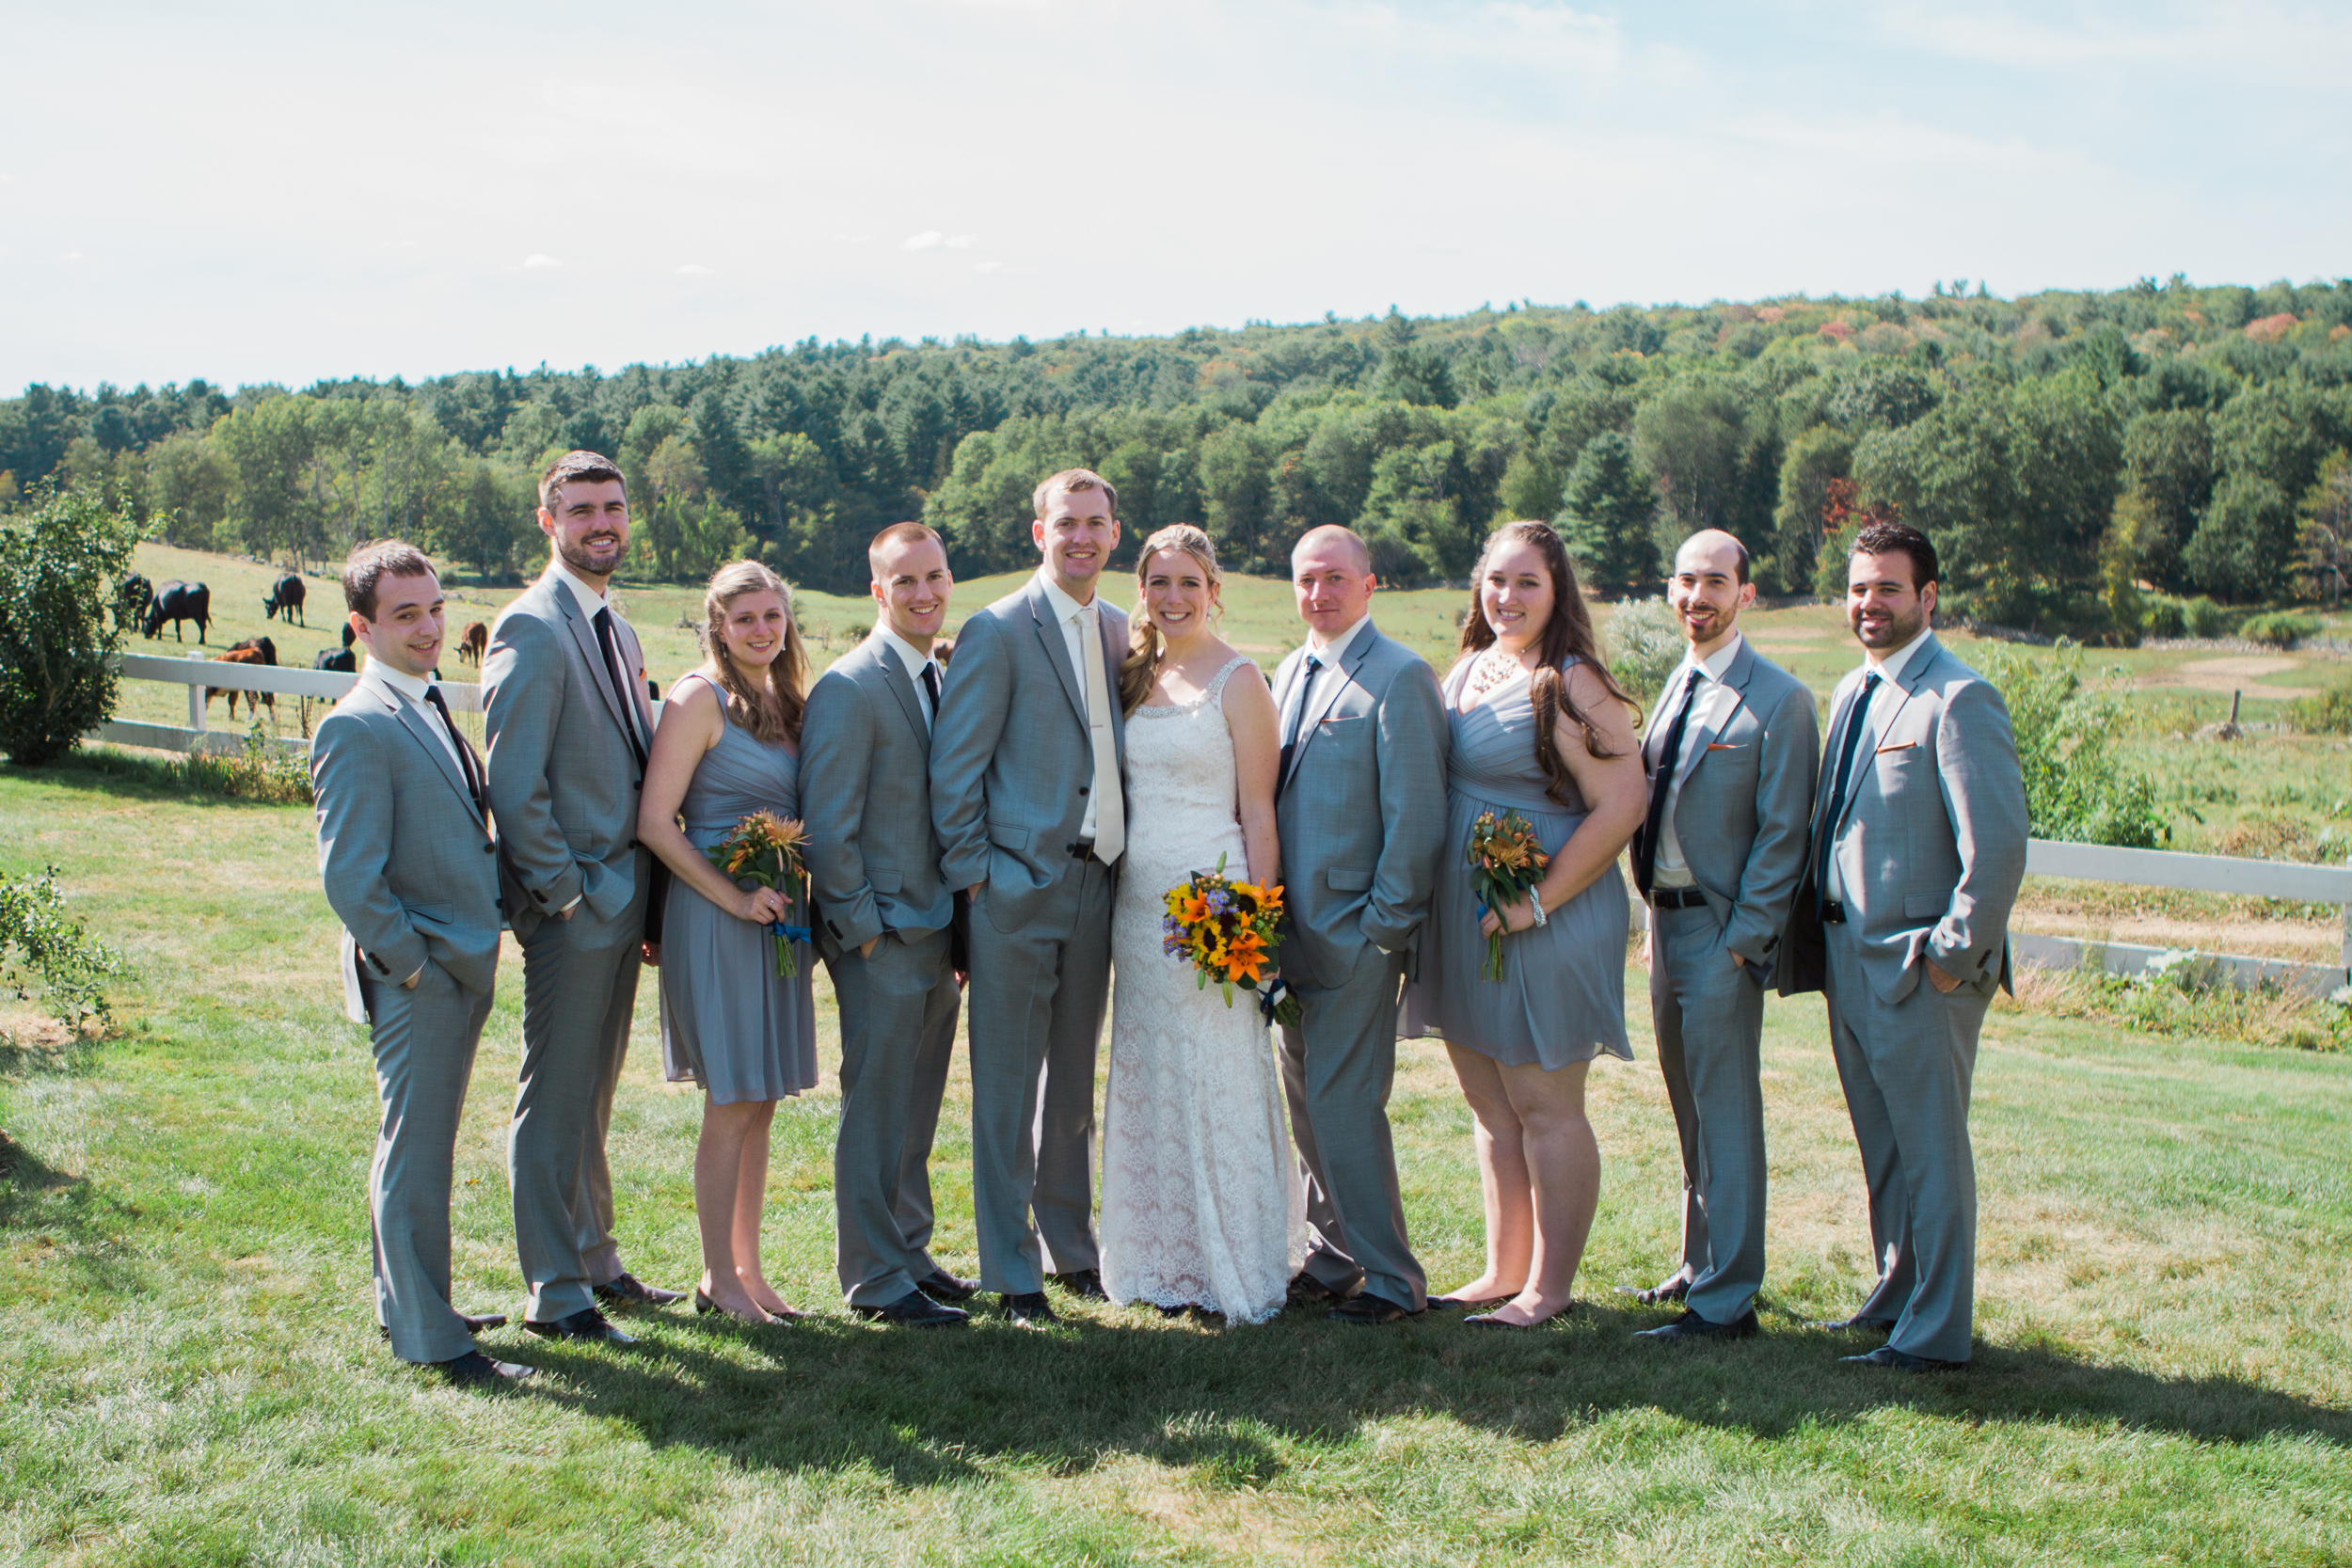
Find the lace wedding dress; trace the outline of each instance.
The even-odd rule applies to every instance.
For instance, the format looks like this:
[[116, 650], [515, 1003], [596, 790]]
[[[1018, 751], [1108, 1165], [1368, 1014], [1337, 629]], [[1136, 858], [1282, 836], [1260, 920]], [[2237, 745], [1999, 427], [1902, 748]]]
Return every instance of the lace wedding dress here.
[[1220, 701], [1226, 681], [1249, 662], [1236, 656], [1194, 704], [1138, 707], [1127, 720], [1129, 833], [1113, 921], [1114, 1004], [1104, 1128], [1100, 1235], [1104, 1286], [1113, 1301], [1199, 1307], [1237, 1322], [1261, 1323], [1283, 1307], [1287, 1284], [1302, 1261], [1305, 1241], [1303, 1196], [1287, 1132], [1281, 1089], [1267, 1024], [1252, 998], [1238, 991], [1230, 1010], [1219, 987], [1198, 988], [1190, 962], [1162, 950], [1164, 895], [1197, 870], [1213, 871], [1223, 854], [1227, 876], [1248, 878], [1245, 846], [1237, 822], [1234, 753]]

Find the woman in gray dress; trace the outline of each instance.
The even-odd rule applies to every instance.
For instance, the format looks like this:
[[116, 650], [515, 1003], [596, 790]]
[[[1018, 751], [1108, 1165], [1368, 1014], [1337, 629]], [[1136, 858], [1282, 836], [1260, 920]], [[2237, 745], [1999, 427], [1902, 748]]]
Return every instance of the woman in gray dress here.
[[702, 851], [728, 836], [740, 817], [756, 810], [798, 817], [797, 756], [807, 666], [783, 579], [756, 562], [737, 562], [714, 573], [706, 591], [705, 663], [675, 683], [655, 736], [642, 800], [638, 836], [673, 872], [665, 908], [659, 988], [666, 1077], [702, 1085], [707, 1099], [694, 1165], [694, 1186], [705, 1268], [696, 1294], [696, 1308], [758, 1323], [800, 1317], [765, 1280], [758, 1254], [771, 1126], [777, 1101], [817, 1083], [810, 953], [801, 942], [797, 974], [778, 977], [771, 922], [806, 923], [777, 890], [736, 885]]
[[[1442, 1037], [1474, 1117], [1487, 1234], [1485, 1272], [1432, 1306], [1499, 1305], [1466, 1321], [1497, 1327], [1528, 1327], [1565, 1309], [1597, 1206], [1600, 1154], [1583, 1106], [1588, 1064], [1601, 1053], [1629, 1060], [1622, 992], [1630, 905], [1614, 860], [1644, 817], [1646, 785], [1633, 730], [1633, 705], [1602, 666], [1571, 562], [1550, 527], [1522, 520], [1498, 529], [1484, 548], [1456, 662], [1444, 683], [1449, 717], [1449, 854], [1423, 932], [1419, 980], [1407, 990], [1400, 1034]], [[1517, 810], [1534, 828], [1551, 862], [1531, 899], [1488, 911], [1476, 898], [1465, 852], [1477, 816]], [[1504, 932], [1502, 979], [1481, 976], [1489, 933]]]

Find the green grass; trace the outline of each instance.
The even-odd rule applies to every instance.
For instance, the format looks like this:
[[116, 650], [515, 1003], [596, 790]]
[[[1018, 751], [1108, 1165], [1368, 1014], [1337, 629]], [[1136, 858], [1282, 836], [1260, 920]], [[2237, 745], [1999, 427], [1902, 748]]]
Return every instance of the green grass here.
[[[779, 1114], [768, 1227], [771, 1275], [819, 1316], [789, 1329], [715, 1328], [681, 1313], [635, 1314], [644, 1354], [554, 1349], [507, 1330], [489, 1347], [548, 1369], [533, 1394], [490, 1399], [451, 1391], [395, 1363], [372, 1333], [364, 1188], [374, 1107], [364, 1032], [342, 1022], [308, 811], [185, 796], [138, 770], [77, 764], [39, 774], [0, 768], [0, 873], [57, 863], [78, 911], [137, 965], [118, 1038], [73, 1043], [14, 1013], [0, 1083], [0, 1561], [119, 1564], [384, 1562], [2352, 1562], [2351, 1059], [2165, 1037], [2002, 1007], [1988, 1021], [1974, 1115], [1982, 1194], [1978, 1351], [1965, 1377], [1916, 1380], [1834, 1366], [1854, 1345], [1803, 1326], [1857, 1303], [1869, 1253], [1858, 1168], [1814, 1000], [1771, 1006], [1764, 1066], [1774, 1189], [1765, 1335], [1742, 1346], [1670, 1353], [1629, 1338], [1664, 1314], [1629, 1307], [1609, 1285], [1655, 1278], [1673, 1250], [1679, 1174], [1634, 974], [1636, 1064], [1597, 1069], [1592, 1099], [1607, 1172], [1578, 1316], [1546, 1331], [1484, 1335], [1446, 1320], [1368, 1333], [1297, 1313], [1232, 1332], [1067, 1303], [1072, 1326], [1039, 1336], [987, 1323], [947, 1339], [874, 1329], [841, 1313], [831, 1278], [831, 1081]], [[624, 1245], [647, 1278], [683, 1284], [698, 1267], [688, 1176], [698, 1102], [660, 1081], [647, 993], [612, 1131]], [[1480, 1230], [1468, 1115], [1434, 1046], [1403, 1048], [1394, 1110], [1409, 1223], [1438, 1285], [1475, 1272]], [[454, 1221], [460, 1304], [512, 1310], [519, 1294], [501, 1162], [520, 991], [511, 950], [462, 1132]], [[936, 1163], [945, 1259], [973, 1265], [961, 1070]]]

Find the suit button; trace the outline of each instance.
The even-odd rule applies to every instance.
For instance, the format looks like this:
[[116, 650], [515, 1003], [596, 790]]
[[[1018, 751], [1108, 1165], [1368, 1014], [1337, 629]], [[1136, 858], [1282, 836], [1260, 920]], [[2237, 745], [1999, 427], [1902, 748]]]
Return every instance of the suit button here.
[[494, 841], [486, 841], [483, 847], [485, 854], [495, 852], [496, 846]]
[[1077, 792], [1082, 796], [1087, 796], [1089, 792], [1089, 786], [1082, 785]]

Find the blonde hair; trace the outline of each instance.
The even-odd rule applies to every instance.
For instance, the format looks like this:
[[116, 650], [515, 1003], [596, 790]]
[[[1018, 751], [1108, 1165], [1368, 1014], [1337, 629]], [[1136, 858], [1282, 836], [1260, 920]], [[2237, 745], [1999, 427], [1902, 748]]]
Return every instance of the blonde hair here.
[[1143, 588], [1155, 554], [1168, 550], [1181, 550], [1192, 556], [1202, 569], [1214, 594], [1221, 587], [1222, 576], [1212, 541], [1202, 530], [1190, 524], [1175, 524], [1157, 531], [1145, 541], [1136, 562], [1138, 594], [1135, 611], [1130, 620], [1130, 650], [1120, 665], [1119, 683], [1122, 709], [1131, 715], [1144, 702], [1155, 680], [1161, 637], [1146, 608]]
[[[699, 632], [729, 716], [764, 744], [800, 740], [808, 665], [788, 585], [765, 564], [748, 559], [723, 565], [709, 578], [705, 597], [706, 623]], [[773, 593], [783, 600], [787, 613], [785, 642], [774, 660], [767, 666], [765, 690], [755, 689], [729, 657], [723, 632], [731, 602], [751, 593]]]

